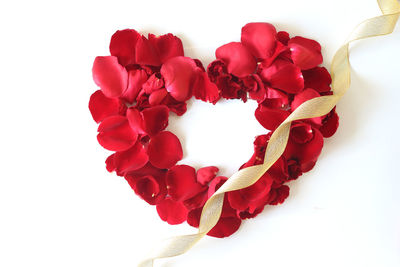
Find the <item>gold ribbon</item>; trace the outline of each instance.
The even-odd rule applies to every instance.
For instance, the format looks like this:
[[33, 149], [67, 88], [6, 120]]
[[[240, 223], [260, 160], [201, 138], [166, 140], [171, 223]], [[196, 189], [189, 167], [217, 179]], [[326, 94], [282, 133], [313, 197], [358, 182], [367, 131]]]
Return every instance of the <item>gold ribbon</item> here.
[[171, 257], [180, 255], [186, 252], [211, 230], [216, 224], [220, 217], [223, 205], [224, 195], [227, 192], [245, 188], [255, 183], [278, 159], [284, 151], [289, 137], [291, 122], [298, 120], [322, 116], [330, 112], [350, 86], [350, 78], [351, 70], [349, 60], [349, 44], [353, 41], [371, 37], [389, 34], [393, 31], [400, 14], [400, 3], [396, 0], [377, 0], [382, 13], [382, 15], [377, 17], [371, 18], [359, 24], [353, 31], [345, 44], [340, 47], [333, 58], [331, 66], [332, 84], [333, 95], [319, 97], [306, 101], [294, 111], [290, 115], [273, 133], [266, 149], [265, 156], [265, 160], [263, 164], [249, 167], [241, 170], [230, 177], [217, 192], [208, 199], [202, 211], [199, 228], [196, 234], [173, 237], [162, 242], [153, 251], [150, 256], [139, 265], [139, 267], [152, 267], [155, 259]]

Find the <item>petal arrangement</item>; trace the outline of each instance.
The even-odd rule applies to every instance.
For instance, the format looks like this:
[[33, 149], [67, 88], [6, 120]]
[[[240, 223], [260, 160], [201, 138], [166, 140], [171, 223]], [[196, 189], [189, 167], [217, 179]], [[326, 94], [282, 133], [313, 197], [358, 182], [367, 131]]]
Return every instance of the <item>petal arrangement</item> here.
[[[97, 138], [101, 146], [113, 152], [106, 160], [107, 170], [125, 178], [136, 194], [151, 205], [155, 205], [160, 218], [170, 224], [185, 223], [198, 228], [202, 209], [205, 203], [229, 178], [218, 175], [219, 168], [213, 166], [206, 166], [197, 170], [190, 166], [177, 163], [183, 158], [183, 151], [178, 137], [166, 129], [170, 111], [180, 116], [186, 112], [186, 101], [193, 97], [215, 105], [221, 98], [230, 99], [253, 100], [259, 103], [254, 116], [266, 130], [266, 134], [255, 137], [253, 156], [239, 168], [263, 164], [266, 146], [273, 131], [302, 103], [313, 98], [331, 94], [331, 77], [328, 71], [320, 65], [322, 61], [321, 46], [317, 41], [297, 36], [291, 38], [287, 32], [281, 31], [277, 32], [274, 26], [268, 23], [249, 23], [242, 28], [241, 41], [225, 44], [216, 50], [216, 59], [205, 69], [200, 60], [185, 57], [181, 40], [172, 34], [157, 36], [150, 34], [146, 37], [132, 29], [118, 31], [112, 36], [110, 44], [110, 56], [96, 57], [93, 67], [93, 80], [101, 88], [90, 96], [89, 108], [93, 118], [99, 124]], [[257, 182], [250, 187], [230, 192], [225, 195], [223, 210], [220, 220], [208, 234], [215, 237], [227, 237], [239, 229], [242, 220], [254, 217], [261, 213], [266, 205], [276, 205], [282, 203], [289, 194], [288, 183], [313, 168], [323, 147], [324, 139], [333, 135], [338, 127], [338, 115], [333, 109], [327, 116], [298, 121], [292, 124], [288, 144], [282, 156]]]

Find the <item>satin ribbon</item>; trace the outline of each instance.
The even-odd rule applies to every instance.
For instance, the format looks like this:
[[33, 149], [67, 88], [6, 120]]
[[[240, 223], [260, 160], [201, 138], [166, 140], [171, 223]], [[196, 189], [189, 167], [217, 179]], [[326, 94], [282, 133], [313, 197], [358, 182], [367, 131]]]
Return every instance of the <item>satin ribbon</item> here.
[[332, 87], [333, 95], [314, 98], [305, 102], [294, 111], [290, 115], [273, 133], [266, 149], [265, 156], [265, 160], [263, 164], [249, 167], [241, 170], [230, 177], [207, 201], [202, 211], [198, 233], [190, 235], [178, 236], [162, 241], [152, 252], [148, 258], [139, 264], [139, 267], [152, 267], [155, 259], [171, 257], [180, 255], [186, 252], [211, 230], [217, 223], [220, 217], [223, 205], [224, 195], [227, 192], [245, 188], [253, 184], [277, 161], [284, 151], [289, 137], [291, 122], [298, 120], [322, 116], [330, 112], [335, 106], [350, 86], [350, 78], [351, 70], [349, 60], [349, 44], [354, 41], [371, 37], [389, 34], [393, 31], [400, 14], [400, 3], [396, 0], [378, 0], [382, 15], [377, 17], [371, 18], [359, 24], [353, 31], [345, 43], [339, 48], [334, 57], [331, 65]]

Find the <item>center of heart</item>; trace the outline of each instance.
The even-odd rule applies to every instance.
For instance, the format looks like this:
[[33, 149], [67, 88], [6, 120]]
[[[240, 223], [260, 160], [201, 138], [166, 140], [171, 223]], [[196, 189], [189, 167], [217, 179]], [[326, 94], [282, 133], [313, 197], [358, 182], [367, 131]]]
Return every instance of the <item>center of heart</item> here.
[[238, 168], [252, 156], [254, 136], [267, 133], [267, 130], [260, 125], [254, 117], [254, 112], [257, 107], [257, 102], [250, 100], [245, 104], [238, 100], [229, 100], [221, 101], [214, 105], [200, 101], [194, 101], [192, 100], [188, 102], [188, 110], [182, 117], [174, 116], [170, 116], [168, 130], [172, 131], [178, 136], [184, 149], [184, 158], [178, 164], [187, 164], [196, 168], [213, 165], [221, 169], [221, 174], [230, 176], [239, 169]]

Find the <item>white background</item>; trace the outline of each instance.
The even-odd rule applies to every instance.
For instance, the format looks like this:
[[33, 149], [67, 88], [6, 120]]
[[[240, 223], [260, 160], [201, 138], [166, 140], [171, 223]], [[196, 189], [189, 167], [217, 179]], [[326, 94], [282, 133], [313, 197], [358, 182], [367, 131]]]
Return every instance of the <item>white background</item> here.
[[[329, 66], [333, 54], [355, 25], [364, 19], [380, 14], [375, 0], [347, 0], [325, 1], [318, 0], [246, 1], [144, 1], [1, 1], [0, 9], [0, 266], [8, 267], [37, 266], [43, 267], [134, 266], [158, 239], [196, 231], [187, 225], [171, 226], [159, 219], [155, 209], [137, 197], [123, 179], [106, 172], [103, 162], [109, 153], [100, 147], [96, 140], [96, 127], [87, 108], [89, 96], [97, 89], [91, 78], [91, 66], [96, 55], [108, 55], [109, 37], [118, 29], [130, 28], [157, 34], [172, 32], [182, 38], [188, 56], [198, 57], [207, 65], [213, 58], [215, 49], [222, 44], [239, 39], [241, 26], [252, 21], [272, 22], [278, 29], [318, 40], [322, 44], [325, 65]], [[268, 208], [255, 219], [244, 222], [238, 232], [226, 239], [205, 238], [184, 256], [158, 261], [156, 265], [165, 267], [192, 266], [327, 266], [400, 266], [400, 246], [399, 103], [400, 31], [399, 26], [392, 35], [356, 43], [351, 50], [352, 86], [338, 106], [340, 128], [335, 136], [326, 141], [321, 157], [313, 170], [291, 184], [291, 194], [283, 205]], [[179, 119], [171, 118], [169, 129], [176, 132], [184, 145], [185, 158], [183, 162], [199, 166], [214, 164], [221, 167], [221, 174], [229, 176], [251, 155], [253, 137], [264, 132], [253, 116], [255, 104], [230, 101], [213, 106], [199, 102], [191, 103], [189, 112]]]

